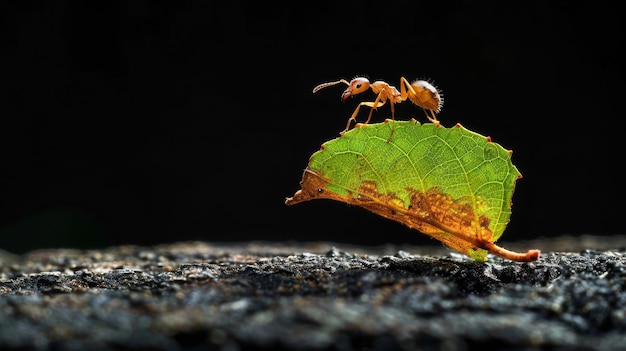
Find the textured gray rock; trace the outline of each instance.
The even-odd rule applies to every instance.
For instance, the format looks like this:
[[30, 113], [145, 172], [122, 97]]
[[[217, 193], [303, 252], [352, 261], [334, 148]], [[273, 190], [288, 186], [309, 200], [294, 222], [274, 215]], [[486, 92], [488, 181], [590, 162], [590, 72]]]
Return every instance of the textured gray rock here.
[[[596, 244], [599, 249], [582, 249], [578, 251], [551, 251], [546, 242], [524, 243], [524, 249], [541, 248], [541, 259], [532, 263], [516, 263], [491, 256], [488, 263], [478, 263], [439, 247], [359, 247], [328, 243], [245, 243], [239, 244], [179, 243], [150, 247], [121, 246], [97, 250], [40, 250], [20, 256], [0, 253], [0, 349], [31, 350], [194, 350], [206, 349], [243, 350], [264, 348], [298, 350], [465, 350], [481, 347], [490, 350], [626, 350], [626, 252], [622, 241], [615, 239]], [[567, 244], [551, 241], [550, 245], [568, 248]], [[577, 239], [568, 245], [584, 244], [583, 239]]]

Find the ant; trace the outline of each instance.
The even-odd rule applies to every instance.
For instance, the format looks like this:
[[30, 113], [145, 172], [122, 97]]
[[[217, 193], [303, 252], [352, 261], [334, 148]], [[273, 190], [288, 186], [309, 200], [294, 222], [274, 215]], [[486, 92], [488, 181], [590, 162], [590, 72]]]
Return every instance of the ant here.
[[344, 79], [332, 82], [323, 83], [317, 86], [313, 90], [313, 94], [321, 89], [341, 83], [348, 85], [348, 87], [342, 94], [341, 98], [343, 102], [349, 97], [365, 92], [370, 88], [377, 96], [374, 102], [361, 102], [357, 107], [348, 121], [346, 129], [339, 134], [345, 133], [349, 128], [352, 121], [356, 122], [356, 118], [361, 106], [366, 106], [371, 107], [369, 115], [367, 119], [362, 125], [366, 125], [370, 120], [374, 110], [383, 105], [389, 100], [390, 103], [392, 118], [395, 122], [394, 110], [395, 112], [394, 104], [404, 102], [407, 98], [412, 102], [423, 109], [428, 119], [437, 126], [441, 125], [434, 114], [441, 110], [443, 100], [438, 89], [428, 82], [423, 80], [417, 80], [410, 84], [405, 77], [401, 77], [400, 82], [400, 91], [395, 87], [383, 81], [377, 81], [370, 83], [368, 79], [363, 77], [356, 77], [349, 82]]

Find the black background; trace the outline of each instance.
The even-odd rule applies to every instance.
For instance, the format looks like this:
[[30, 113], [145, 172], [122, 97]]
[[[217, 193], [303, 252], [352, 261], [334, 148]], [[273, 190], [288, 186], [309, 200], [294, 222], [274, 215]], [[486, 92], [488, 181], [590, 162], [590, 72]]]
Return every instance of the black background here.
[[[123, 244], [155, 244], [181, 240], [333, 240], [366, 244], [433, 242], [430, 238], [358, 208], [327, 200], [285, 206], [284, 199], [296, 191], [309, 157], [325, 141], [337, 137], [358, 102], [371, 96], [340, 102], [341, 85], [312, 94], [311, 89], [320, 82], [364, 76], [398, 86], [400, 77], [430, 79], [443, 93], [445, 102], [439, 118], [445, 127], [460, 123], [513, 151], [513, 161], [524, 176], [516, 184], [511, 221], [501, 241], [560, 235], [624, 233], [623, 127], [624, 91], [619, 3], [550, 1], [510, 2], [484, 1], [294, 1], [290, 2], [186, 1], [159, 2], [137, 1], [70, 1], [36, 2], [2, 2], [2, 47], [0, 76], [3, 103], [0, 124], [0, 248], [15, 252], [55, 246], [88, 247]], [[425, 121], [421, 110], [408, 103], [397, 106], [396, 118]], [[390, 114], [384, 107], [373, 116], [380, 122]]]

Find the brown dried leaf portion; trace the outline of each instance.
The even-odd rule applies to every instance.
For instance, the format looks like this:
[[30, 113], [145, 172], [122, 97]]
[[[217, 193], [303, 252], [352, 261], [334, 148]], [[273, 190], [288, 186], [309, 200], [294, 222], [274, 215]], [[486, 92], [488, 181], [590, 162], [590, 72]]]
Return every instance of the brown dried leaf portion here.
[[[480, 243], [491, 238], [491, 232], [488, 228], [489, 220], [480, 216], [477, 225], [477, 217], [469, 204], [456, 202], [451, 197], [441, 193], [435, 188], [429, 189], [425, 194], [411, 189], [410, 204], [406, 209], [403, 201], [394, 194], [381, 194], [374, 182], [366, 181], [361, 183], [356, 194], [349, 192], [350, 196], [342, 196], [332, 191], [328, 191], [326, 187], [329, 183], [326, 179], [315, 171], [306, 169], [301, 184], [302, 189], [296, 192], [293, 197], [286, 200], [286, 204], [290, 205], [313, 199], [322, 198], [335, 200], [358, 206], [389, 219], [399, 222], [441, 241], [446, 245], [461, 252], [467, 252], [468, 248], [477, 249], [481, 247]], [[475, 236], [476, 228], [480, 228], [480, 237]]]
[[479, 249], [483, 249], [503, 257], [518, 261], [535, 261], [540, 254], [536, 249], [525, 254], [515, 253], [499, 247], [491, 242], [492, 234], [488, 227], [490, 222], [489, 218], [477, 215], [469, 202], [454, 199], [448, 195], [442, 193], [436, 188], [429, 189], [425, 192], [421, 192], [414, 189], [407, 189], [410, 194], [410, 203], [407, 208], [402, 200], [392, 193], [388, 194], [383, 194], [379, 192], [375, 183], [370, 181], [362, 182], [356, 192], [346, 188], [347, 196], [341, 195], [326, 188], [331, 183], [317, 172], [310, 169], [305, 169], [301, 183], [301, 189], [296, 192], [293, 197], [286, 199], [285, 204], [290, 205], [314, 199], [330, 199], [358, 206], [384, 217], [404, 224], [436, 239], [452, 249], [468, 254]]
[[455, 200], [451, 196], [441, 193], [438, 188], [429, 188], [425, 194], [414, 189], [408, 189], [411, 195], [410, 200], [409, 213], [414, 212], [419, 216], [424, 217], [430, 217], [436, 222], [441, 224], [438, 229], [443, 229], [441, 225], [445, 226], [445, 230], [451, 230], [469, 236], [474, 237], [478, 240], [490, 241], [493, 232], [489, 229], [490, 219], [483, 215], [477, 215], [470, 203]]

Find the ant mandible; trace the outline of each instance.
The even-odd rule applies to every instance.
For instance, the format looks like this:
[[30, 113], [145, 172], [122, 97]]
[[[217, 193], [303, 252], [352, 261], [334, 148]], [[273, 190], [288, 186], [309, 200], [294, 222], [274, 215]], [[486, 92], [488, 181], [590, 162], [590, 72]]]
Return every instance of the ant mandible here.
[[433, 85], [426, 81], [422, 80], [417, 80], [410, 84], [405, 77], [401, 77], [400, 82], [400, 91], [396, 88], [383, 81], [377, 81], [370, 83], [368, 79], [363, 77], [358, 77], [353, 79], [349, 82], [344, 79], [332, 82], [323, 83], [317, 86], [313, 90], [313, 94], [321, 89], [341, 83], [348, 85], [348, 87], [342, 94], [341, 98], [343, 102], [349, 97], [365, 92], [370, 88], [377, 96], [374, 102], [361, 102], [357, 107], [348, 121], [346, 128], [341, 134], [345, 133], [349, 128], [352, 121], [356, 122], [356, 117], [358, 114], [361, 106], [367, 106], [371, 108], [367, 119], [362, 125], [366, 125], [371, 119], [374, 110], [383, 105], [389, 100], [390, 103], [392, 118], [395, 121], [394, 111], [395, 112], [394, 104], [404, 102], [407, 98], [416, 105], [423, 109], [429, 121], [438, 126], [439, 122], [435, 116], [441, 109], [443, 100], [438, 90]]

